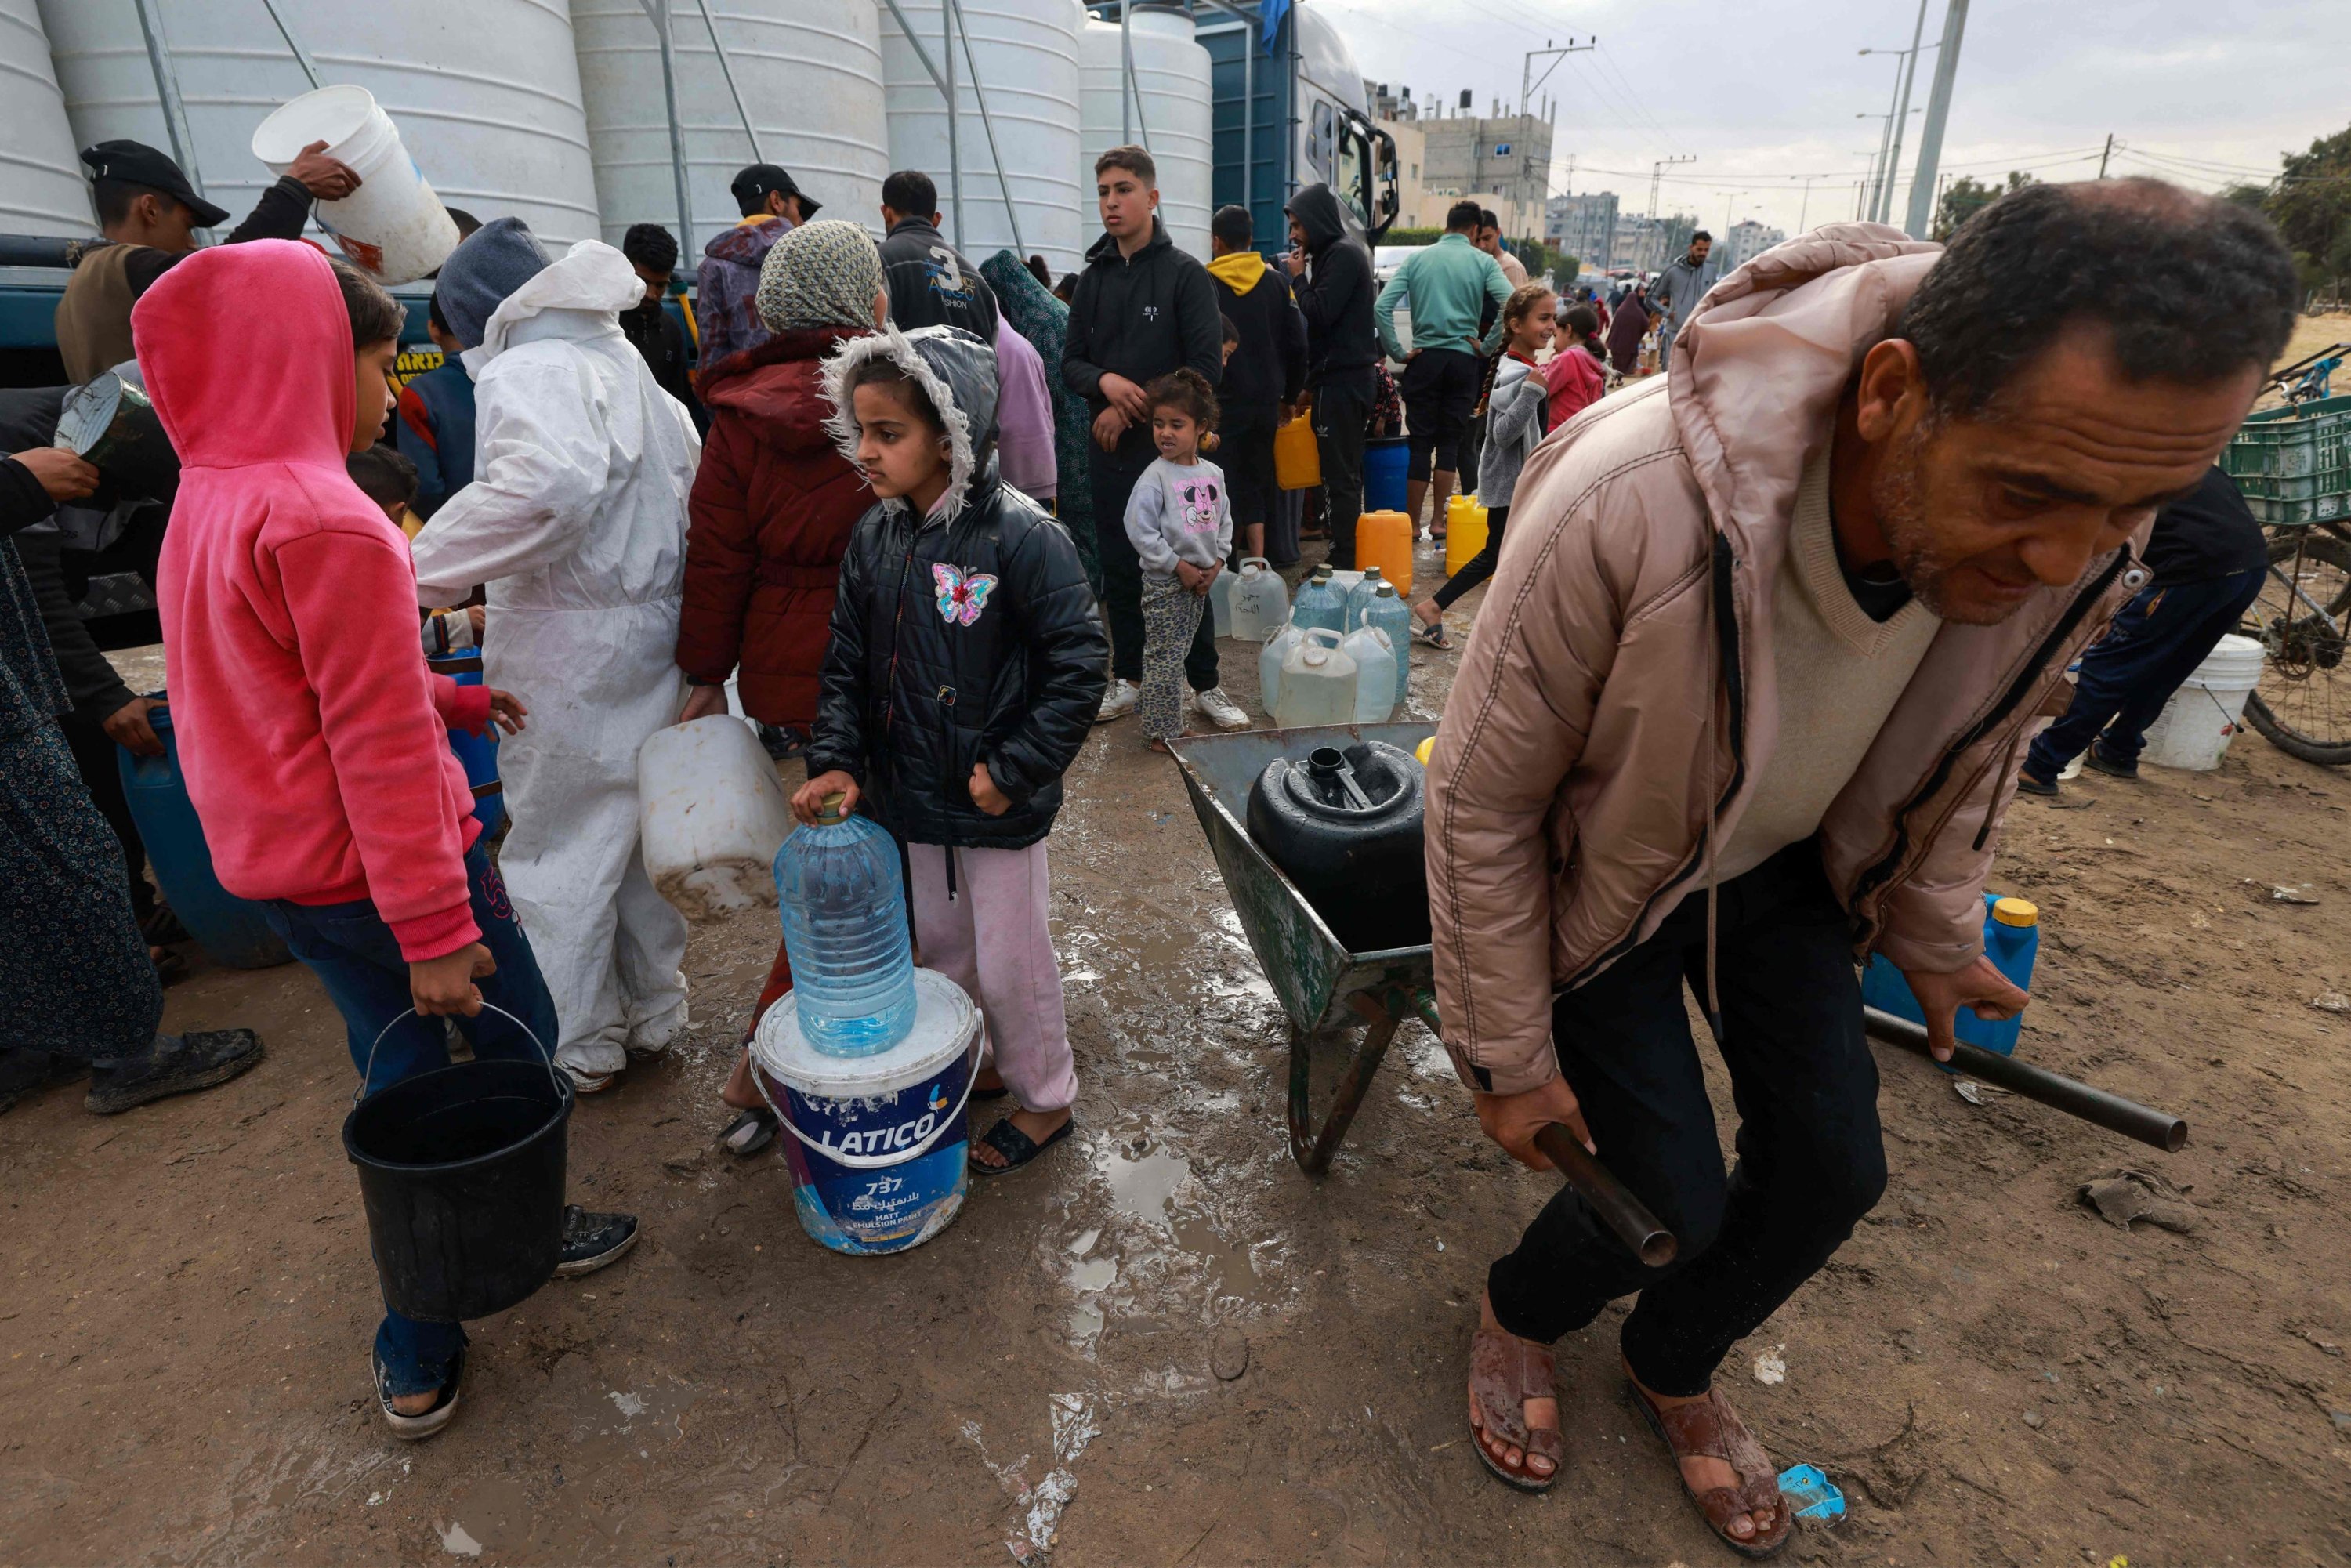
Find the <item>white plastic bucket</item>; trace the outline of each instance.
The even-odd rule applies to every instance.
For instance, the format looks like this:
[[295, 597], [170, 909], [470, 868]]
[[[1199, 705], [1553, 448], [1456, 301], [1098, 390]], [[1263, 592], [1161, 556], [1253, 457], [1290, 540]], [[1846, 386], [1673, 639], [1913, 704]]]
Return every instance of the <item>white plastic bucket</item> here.
[[2140, 762], [2196, 772], [2217, 769], [2233, 734], [2240, 728], [2245, 701], [2258, 684], [2264, 659], [2264, 646], [2253, 639], [2227, 634], [2170, 698], [2147, 733]]
[[771, 865], [791, 827], [790, 812], [772, 762], [750, 727], [728, 715], [717, 714], [657, 731], [640, 747], [639, 767], [641, 849], [647, 873], [661, 894], [690, 917], [778, 902]]
[[836, 1251], [856, 1255], [882, 1255], [916, 1247], [944, 1230], [959, 1210], [967, 1189], [968, 1098], [977, 1067], [978, 1012], [967, 993], [941, 974], [916, 968], [917, 1011], [908, 1036], [886, 1051], [867, 1057], [840, 1058], [817, 1051], [798, 1025], [797, 996], [788, 993], [764, 1015], [749, 1046], [755, 1080], [781, 1121], [783, 1155], [793, 1177], [796, 1211], [810, 1239]]
[[256, 128], [251, 144], [255, 157], [283, 176], [308, 143], [326, 141], [328, 154], [346, 163], [362, 183], [349, 198], [317, 204], [317, 217], [351, 262], [383, 284], [400, 284], [420, 279], [439, 267], [460, 239], [455, 224], [409, 154], [393, 122], [366, 89], [353, 84], [319, 88], [282, 105]]

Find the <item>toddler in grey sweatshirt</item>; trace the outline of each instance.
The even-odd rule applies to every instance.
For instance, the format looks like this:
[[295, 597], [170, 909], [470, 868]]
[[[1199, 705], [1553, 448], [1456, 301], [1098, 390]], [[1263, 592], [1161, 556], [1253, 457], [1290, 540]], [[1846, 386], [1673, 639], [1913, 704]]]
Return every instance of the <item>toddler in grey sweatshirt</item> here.
[[1161, 579], [1175, 578], [1178, 559], [1206, 570], [1224, 563], [1230, 548], [1233, 524], [1224, 473], [1217, 465], [1200, 457], [1183, 465], [1161, 456], [1136, 481], [1125, 512], [1125, 528], [1147, 576]]

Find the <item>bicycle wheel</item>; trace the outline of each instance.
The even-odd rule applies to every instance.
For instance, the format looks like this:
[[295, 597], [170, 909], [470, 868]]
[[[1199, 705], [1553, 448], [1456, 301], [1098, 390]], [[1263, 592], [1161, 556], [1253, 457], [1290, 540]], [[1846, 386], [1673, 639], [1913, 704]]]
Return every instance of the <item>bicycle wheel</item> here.
[[2291, 756], [2325, 765], [2351, 763], [2351, 670], [2343, 667], [2347, 643], [2351, 643], [2351, 543], [2313, 527], [2272, 536], [2270, 570], [2239, 632], [2262, 643], [2267, 653], [2259, 686], [2248, 698], [2244, 717], [2266, 738]]

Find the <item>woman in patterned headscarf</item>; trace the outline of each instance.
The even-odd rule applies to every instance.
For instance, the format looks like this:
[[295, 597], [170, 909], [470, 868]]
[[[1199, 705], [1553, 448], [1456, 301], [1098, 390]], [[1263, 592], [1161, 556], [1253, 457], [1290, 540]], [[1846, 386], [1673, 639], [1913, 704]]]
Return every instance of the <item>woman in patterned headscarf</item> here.
[[[887, 321], [887, 292], [876, 247], [862, 229], [851, 223], [823, 219], [796, 226], [774, 245], [763, 265], [755, 303], [771, 338], [714, 366], [699, 388], [713, 420], [690, 500], [684, 594], [675, 660], [695, 687], [682, 716], [688, 719], [726, 711], [725, 682], [734, 674], [744, 711], [784, 738], [785, 756], [803, 746], [816, 713], [818, 676], [826, 652], [840, 564], [850, 533], [874, 499], [858, 471], [839, 454], [827, 429], [820, 362], [842, 340], [870, 335]], [[724, 1097], [745, 1113], [725, 1134], [725, 1145], [740, 1155], [756, 1152], [773, 1139], [775, 1123], [740, 1062]], [[781, 946], [751, 1022], [791, 986], [789, 966]]]
[[1072, 536], [1090, 581], [1100, 591], [1100, 569], [1093, 526], [1087, 445], [1092, 420], [1084, 400], [1065, 385], [1060, 372], [1069, 308], [1036, 278], [1033, 271], [1008, 248], [981, 263], [979, 270], [995, 292], [1002, 319], [1035, 349], [1044, 363], [1046, 384], [1051, 392], [1059, 486], [1053, 510]]

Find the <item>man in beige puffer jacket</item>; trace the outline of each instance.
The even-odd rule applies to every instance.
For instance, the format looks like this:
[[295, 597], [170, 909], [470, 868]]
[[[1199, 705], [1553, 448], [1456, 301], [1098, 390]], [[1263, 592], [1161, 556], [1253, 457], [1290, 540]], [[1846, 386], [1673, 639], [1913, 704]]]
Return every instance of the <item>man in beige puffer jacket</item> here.
[[[2295, 278], [2283, 246], [2260, 217], [2148, 180], [2030, 188], [1988, 208], [1945, 251], [1876, 225], [1834, 225], [1761, 255], [1717, 285], [1676, 342], [1672, 373], [1595, 405], [1548, 437], [1520, 476], [1505, 549], [1447, 705], [1428, 773], [1427, 860], [1443, 1035], [1490, 1137], [1531, 1166], [1533, 1133], [1558, 1121], [1586, 1141], [1681, 1239], [1675, 1264], [1646, 1269], [1564, 1191], [1491, 1271], [1470, 1386], [1481, 1458], [1515, 1486], [1547, 1486], [1563, 1452], [1546, 1346], [1623, 1294], [1642, 1293], [1621, 1335], [1626, 1367], [1710, 1524], [1740, 1549], [1768, 1549], [1788, 1531], [1769, 1461], [1710, 1386], [1716, 1364], [1823, 1263], [1880, 1195], [1886, 1173], [1854, 964], [1874, 948], [1906, 973], [1946, 1054], [1957, 1005], [2006, 1017], [2026, 1000], [1980, 955], [1981, 890], [2033, 719], [2063, 706], [2064, 667], [2147, 577], [2137, 553], [2157, 507], [2194, 486], [2235, 429], [2291, 326]], [[1739, 1166], [1727, 1176], [1682, 995], [1686, 983], [1710, 1023], [1740, 1108]]]

